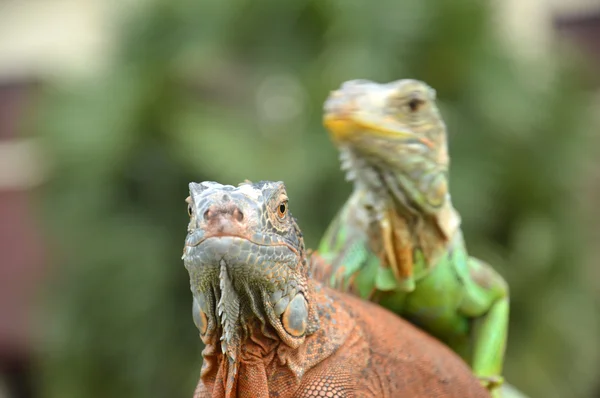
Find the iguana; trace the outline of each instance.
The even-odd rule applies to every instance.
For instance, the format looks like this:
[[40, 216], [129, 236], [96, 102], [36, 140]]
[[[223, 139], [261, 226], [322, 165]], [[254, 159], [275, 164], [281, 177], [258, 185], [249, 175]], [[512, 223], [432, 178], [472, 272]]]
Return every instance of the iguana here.
[[310, 264], [299, 227], [289, 211], [287, 194], [283, 182], [242, 183], [237, 187], [210, 182], [189, 183], [190, 195], [187, 200], [190, 219], [182, 258], [189, 273], [193, 301], [192, 310], [193, 320], [205, 345], [201, 376], [194, 397], [280, 397], [486, 397], [490, 396], [462, 360], [444, 344], [381, 307], [323, 286], [309, 278]]
[[436, 92], [422, 81], [405, 79], [381, 85], [368, 80], [353, 80], [345, 83], [328, 97], [324, 106], [324, 124], [340, 153], [342, 167], [354, 185], [353, 193], [326, 231], [318, 249], [325, 265], [315, 270], [315, 277], [342, 291], [349, 291], [376, 302], [409, 320], [448, 344], [471, 365], [474, 373], [496, 396], [500, 396], [497, 387], [503, 383], [502, 368], [506, 342], [509, 312], [508, 286], [504, 279], [486, 263], [468, 255], [460, 227], [461, 218], [451, 203], [448, 179], [449, 162], [446, 127], [435, 102]]

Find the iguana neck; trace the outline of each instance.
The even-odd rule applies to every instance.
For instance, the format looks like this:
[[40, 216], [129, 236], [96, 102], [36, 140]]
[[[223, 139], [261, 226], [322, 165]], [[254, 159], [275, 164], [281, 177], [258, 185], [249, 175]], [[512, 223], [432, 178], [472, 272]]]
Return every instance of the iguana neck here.
[[391, 170], [385, 170], [375, 167], [367, 160], [355, 152], [355, 150], [349, 146], [344, 146], [340, 148], [340, 157], [341, 167], [346, 173], [346, 180], [353, 182], [354, 190], [364, 193], [364, 204], [368, 208], [373, 208], [372, 215], [375, 219], [380, 217], [383, 212], [390, 210], [404, 217], [419, 218], [419, 212], [415, 206], [410, 205], [410, 202], [406, 196], [400, 199], [395, 197], [389, 186], [385, 181], [384, 173], [394, 178], [394, 172]]
[[412, 246], [423, 255], [425, 264], [415, 263], [415, 271], [417, 275], [422, 270], [430, 268], [441, 255], [448, 250], [450, 242], [458, 230], [460, 222], [460, 217], [453, 207], [448, 194], [438, 213], [434, 215], [428, 214], [412, 199], [412, 195], [405, 191], [405, 187], [400, 182], [406, 179], [405, 172], [382, 166], [377, 167], [370, 160], [366, 159], [349, 146], [339, 147], [341, 166], [342, 170], [346, 171], [346, 179], [353, 182], [355, 194], [360, 197], [361, 205], [366, 206], [370, 224], [380, 220], [387, 214], [392, 214], [392, 219], [398, 218], [403, 221], [394, 225], [394, 229], [408, 229], [407, 233], [401, 235], [412, 237]]
[[239, 391], [251, 391], [258, 385], [270, 387], [279, 380], [286, 380], [292, 392], [300, 385], [303, 375], [309, 370], [330, 356], [343, 344], [354, 322], [346, 312], [336, 308], [334, 301], [320, 284], [310, 281], [308, 288], [315, 310], [311, 323], [315, 323], [319, 326], [310, 333], [302, 343], [296, 346], [290, 346], [283, 341], [270, 322], [263, 323], [258, 316], [251, 316], [245, 320], [245, 332], [240, 342], [238, 355], [234, 361], [220, 350], [219, 333], [208, 333], [202, 337], [205, 347], [203, 353], [204, 361], [200, 377], [206, 385], [214, 385], [213, 396], [236, 397]]

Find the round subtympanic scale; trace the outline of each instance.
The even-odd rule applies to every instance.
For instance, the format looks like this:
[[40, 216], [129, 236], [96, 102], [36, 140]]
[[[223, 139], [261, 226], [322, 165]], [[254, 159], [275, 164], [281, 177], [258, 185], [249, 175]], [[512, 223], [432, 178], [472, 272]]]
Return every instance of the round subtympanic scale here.
[[306, 300], [302, 294], [297, 294], [288, 305], [282, 315], [282, 323], [286, 331], [291, 335], [297, 337], [301, 337], [306, 331], [308, 320], [308, 306]]

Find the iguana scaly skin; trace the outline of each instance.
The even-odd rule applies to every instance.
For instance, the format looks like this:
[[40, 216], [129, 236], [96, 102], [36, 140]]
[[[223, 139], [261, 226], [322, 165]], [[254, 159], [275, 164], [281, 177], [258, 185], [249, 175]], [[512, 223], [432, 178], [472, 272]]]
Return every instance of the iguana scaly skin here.
[[288, 198], [282, 182], [243, 183], [236, 187], [210, 182], [190, 183], [190, 196], [187, 200], [190, 218], [183, 256], [184, 263], [189, 273], [193, 302], [193, 319], [206, 346], [203, 352], [204, 361], [195, 397], [280, 397], [485, 397], [489, 396], [464, 362], [445, 345], [379, 306], [327, 288], [309, 279], [309, 267], [301, 233], [288, 208]]
[[460, 228], [460, 217], [451, 202], [448, 180], [449, 161], [445, 125], [435, 104], [435, 91], [420, 81], [406, 79], [384, 84], [363, 80], [354, 80], [345, 83], [327, 99], [324, 109], [324, 123], [341, 155], [342, 166], [354, 184], [354, 191], [325, 234], [318, 251], [330, 266], [315, 270], [316, 277], [343, 291], [349, 291], [376, 302], [401, 315], [445, 342], [462, 355], [485, 385], [494, 392], [502, 382], [501, 376], [507, 333], [509, 310], [508, 288], [503, 278], [487, 264], [468, 255]]

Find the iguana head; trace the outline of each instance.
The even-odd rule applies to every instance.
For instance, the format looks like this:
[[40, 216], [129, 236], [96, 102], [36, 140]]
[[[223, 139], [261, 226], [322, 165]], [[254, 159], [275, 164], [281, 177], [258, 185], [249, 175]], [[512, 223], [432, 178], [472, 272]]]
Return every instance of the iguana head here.
[[448, 159], [446, 136], [446, 128], [435, 103], [436, 92], [422, 81], [404, 79], [385, 84], [381, 84], [366, 80], [354, 80], [343, 83], [339, 89], [331, 93], [324, 104], [324, 124], [329, 131], [331, 138], [341, 151], [343, 167], [349, 171], [349, 177], [356, 182], [367, 184], [370, 191], [383, 191], [404, 205], [432, 209], [441, 206], [446, 198]]
[[[255, 333], [276, 334], [271, 337], [293, 347], [300, 345], [306, 335], [315, 331], [318, 326], [311, 303], [308, 282], [308, 268], [302, 234], [288, 207], [288, 199], [283, 182], [242, 183], [237, 187], [211, 182], [189, 183], [190, 196], [186, 199], [190, 218], [184, 250], [183, 259], [190, 276], [191, 290], [194, 297], [193, 317], [204, 341], [210, 341], [209, 336], [220, 338], [223, 352], [234, 362], [242, 340]], [[251, 325], [262, 324], [262, 331], [253, 330]]]
[[415, 143], [422, 144], [431, 149], [445, 145], [445, 127], [435, 103], [436, 94], [434, 89], [419, 80], [404, 79], [385, 84], [381, 84], [366, 80], [353, 80], [345, 82], [338, 90], [333, 91], [325, 102], [324, 111], [324, 123], [335, 143], [339, 145], [351, 145], [366, 153], [373, 152], [377, 153], [378, 149], [375, 143], [376, 139], [383, 138], [392, 146], [397, 146]]

